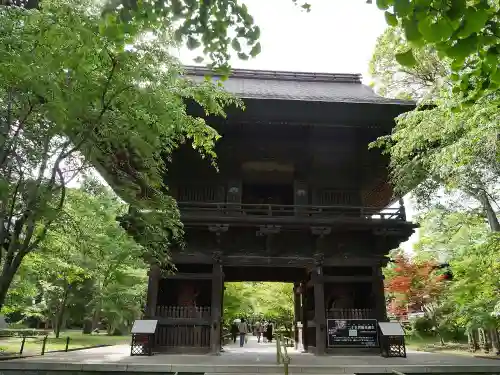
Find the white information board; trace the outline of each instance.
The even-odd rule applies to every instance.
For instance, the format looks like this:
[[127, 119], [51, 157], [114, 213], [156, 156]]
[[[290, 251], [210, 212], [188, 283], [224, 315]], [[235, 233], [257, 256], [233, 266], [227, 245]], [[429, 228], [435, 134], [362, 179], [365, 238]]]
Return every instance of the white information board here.
[[131, 333], [136, 334], [151, 334], [155, 333], [158, 322], [158, 320], [135, 320], [132, 328]]
[[378, 324], [383, 335], [386, 336], [404, 336], [405, 334], [404, 330], [399, 322], [379, 322]]

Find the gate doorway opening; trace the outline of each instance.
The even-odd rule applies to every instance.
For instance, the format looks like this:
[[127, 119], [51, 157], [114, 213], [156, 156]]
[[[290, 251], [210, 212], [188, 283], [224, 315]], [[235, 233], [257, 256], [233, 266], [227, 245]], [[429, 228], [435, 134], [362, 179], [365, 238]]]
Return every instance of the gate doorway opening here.
[[[294, 309], [294, 284], [281, 282], [263, 282], [247, 281], [245, 282], [226, 282], [224, 286], [223, 309], [223, 335], [226, 339], [225, 344], [231, 348], [240, 346], [239, 333], [242, 321], [247, 324], [247, 332], [245, 345], [247, 351], [258, 350], [264, 350], [264, 345], [274, 343], [274, 335], [281, 332], [285, 337], [294, 338], [296, 319]], [[256, 344], [264, 344], [259, 346]]]

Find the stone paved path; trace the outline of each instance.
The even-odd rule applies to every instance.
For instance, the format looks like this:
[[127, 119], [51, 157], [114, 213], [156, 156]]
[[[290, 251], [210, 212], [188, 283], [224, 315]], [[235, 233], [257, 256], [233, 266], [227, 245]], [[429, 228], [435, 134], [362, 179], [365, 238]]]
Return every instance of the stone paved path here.
[[[260, 372], [264, 368], [268, 372], [279, 373], [280, 368], [276, 363], [276, 348], [274, 343], [257, 343], [256, 337], [250, 337], [249, 343], [240, 348], [238, 343], [228, 345], [220, 356], [207, 355], [157, 354], [151, 357], [130, 357], [130, 346], [117, 346], [84, 350], [65, 353], [50, 353], [42, 357], [34, 357], [23, 359], [0, 362], [0, 370], [17, 364], [25, 368], [55, 367], [72, 368], [77, 366], [102, 370], [113, 367], [113, 371], [131, 371], [135, 368], [149, 369], [153, 371], [171, 371], [226, 372], [239, 368], [238, 373], [247, 368], [249, 372]], [[323, 356], [317, 357], [311, 354], [298, 352], [290, 347], [291, 367], [292, 373], [307, 372], [315, 374], [358, 373], [380, 373], [391, 372], [393, 368], [403, 372], [423, 373], [428, 372], [453, 372], [470, 373], [478, 371], [481, 367], [483, 372], [494, 373], [500, 373], [500, 361], [475, 358], [466, 356], [424, 353], [409, 351], [407, 358], [383, 358], [379, 356]]]

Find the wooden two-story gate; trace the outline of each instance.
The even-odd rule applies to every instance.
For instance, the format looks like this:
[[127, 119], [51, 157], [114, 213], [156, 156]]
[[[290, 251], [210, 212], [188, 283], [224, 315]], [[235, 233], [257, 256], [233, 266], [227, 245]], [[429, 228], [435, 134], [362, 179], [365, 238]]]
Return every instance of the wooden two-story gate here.
[[[387, 320], [381, 267], [386, 265], [388, 252], [410, 237], [415, 226], [406, 220], [404, 207], [394, 194], [388, 182], [388, 159], [377, 150], [368, 148], [368, 144], [380, 136], [390, 133], [396, 116], [413, 108], [413, 103], [381, 98], [361, 83], [358, 74], [323, 74], [236, 70], [224, 84], [228, 90], [244, 99], [246, 110], [230, 110], [227, 119], [211, 118], [206, 120], [223, 135], [216, 148], [218, 172], [188, 145], [175, 152], [168, 166], [167, 184], [177, 200], [185, 228], [186, 247], [170, 249], [177, 269], [176, 275], [162, 278], [156, 265], [151, 267], [146, 316], [160, 320], [155, 345], [162, 350], [189, 350], [215, 353], [219, 351], [224, 282], [246, 280], [279, 281], [294, 282], [296, 299], [297, 337], [306, 350], [321, 354], [336, 349], [327, 348], [326, 319], [368, 319]], [[201, 80], [207, 72], [200, 68], [187, 68], [194, 80]]]

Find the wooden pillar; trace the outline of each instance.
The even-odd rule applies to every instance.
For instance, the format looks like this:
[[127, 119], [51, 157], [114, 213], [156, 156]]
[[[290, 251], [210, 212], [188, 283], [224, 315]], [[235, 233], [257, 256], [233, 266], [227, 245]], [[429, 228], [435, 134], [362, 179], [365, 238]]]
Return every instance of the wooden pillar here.
[[300, 317], [302, 325], [302, 342], [304, 351], [307, 351], [308, 347], [307, 333], [308, 327], [307, 304], [307, 281], [302, 282], [301, 291], [301, 302], [302, 306], [301, 313], [301, 317]]
[[211, 333], [210, 337], [211, 345], [211, 354], [219, 354], [221, 347], [221, 323], [223, 288], [223, 275], [220, 254], [214, 254], [214, 260], [212, 276], [211, 312]]
[[158, 297], [159, 283], [161, 276], [161, 268], [157, 265], [151, 265], [149, 272], [148, 286], [146, 307], [145, 312], [145, 318], [151, 318], [156, 316], [156, 310]]
[[316, 355], [321, 355], [325, 354], [326, 348], [326, 327], [325, 304], [323, 272], [323, 266], [322, 268], [323, 259], [322, 255], [317, 255], [315, 258], [315, 267], [312, 272], [311, 277], [314, 287], [315, 316], [316, 335]]
[[300, 322], [301, 314], [301, 304], [300, 287], [300, 283], [294, 283], [293, 292], [294, 290], [294, 338], [296, 345], [296, 350], [299, 340], [299, 336], [298, 323]]
[[383, 322], [388, 320], [387, 317], [386, 302], [385, 298], [384, 277], [382, 271], [381, 265], [375, 265], [372, 269], [373, 278], [372, 287], [372, 292], [374, 299], [373, 303], [374, 307], [375, 318], [379, 321]]

